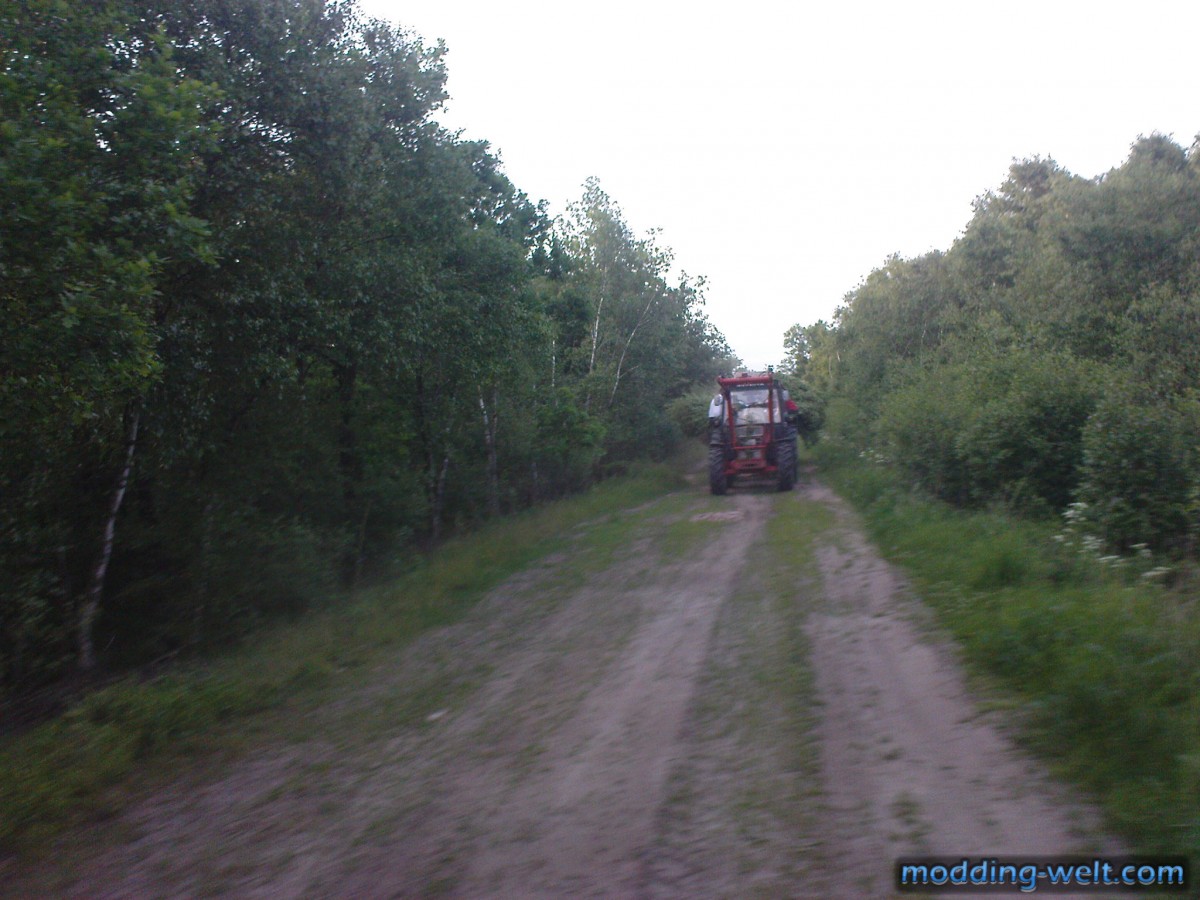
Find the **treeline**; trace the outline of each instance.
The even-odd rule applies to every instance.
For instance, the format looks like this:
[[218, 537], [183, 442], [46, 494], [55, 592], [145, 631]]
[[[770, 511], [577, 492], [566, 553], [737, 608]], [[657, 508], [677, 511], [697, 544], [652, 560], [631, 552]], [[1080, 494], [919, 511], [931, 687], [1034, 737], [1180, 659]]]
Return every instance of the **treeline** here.
[[559, 222], [510, 182], [487, 146], [446, 130], [433, 118], [445, 98], [444, 48], [362, 15], [352, 0], [110, 0], [0, 0], [0, 447], [0, 683], [5, 693], [30, 687], [78, 668], [136, 663], [241, 635], [266, 616], [295, 611], [374, 570], [403, 564], [417, 546], [462, 526], [580, 488], [622, 461], [667, 453], [678, 431], [665, 412], [671, 399], [721, 368], [730, 351], [702, 314], [702, 280], [670, 281], [670, 252], [632, 232], [596, 182]]
[[894, 463], [917, 485], [954, 504], [976, 506], [998, 503], [1035, 515], [1065, 512], [1117, 552], [1147, 547], [1172, 554], [1193, 553], [1200, 507], [1200, 149], [1186, 150], [1165, 136], [1139, 137], [1125, 162], [1102, 177], [1085, 180], [1040, 157], [1013, 164], [1003, 186], [978, 198], [971, 221], [950, 249], [913, 259], [892, 258], [849, 294], [832, 322], [792, 328], [787, 337], [792, 364], [829, 397], [829, 432]]

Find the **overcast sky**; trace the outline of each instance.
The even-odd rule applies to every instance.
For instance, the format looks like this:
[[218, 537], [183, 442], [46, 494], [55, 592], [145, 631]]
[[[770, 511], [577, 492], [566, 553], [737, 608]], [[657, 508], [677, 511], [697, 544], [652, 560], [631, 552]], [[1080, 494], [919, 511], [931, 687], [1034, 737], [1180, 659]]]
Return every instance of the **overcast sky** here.
[[673, 2], [614, 0], [591, 4], [522, 0], [360, 0], [370, 14], [399, 23], [431, 44], [442, 38], [449, 48], [446, 125], [490, 142], [516, 186], [558, 214], [582, 195], [585, 178], [595, 175], [639, 236], [656, 227], [683, 271], [708, 278], [707, 313], [747, 363], [759, 367], [782, 358], [782, 333], [792, 324], [828, 319], [848, 291], [895, 252], [907, 257], [950, 246], [971, 216], [973, 198], [1001, 184], [1013, 159], [1047, 155], [1077, 175], [1095, 177], [1122, 163], [1137, 135], [1161, 131], [1188, 147], [1200, 130], [1200, 72], [1196, 60], [1200, 2], [976, 2], [839, 2], [817, 12], [798, 2]]

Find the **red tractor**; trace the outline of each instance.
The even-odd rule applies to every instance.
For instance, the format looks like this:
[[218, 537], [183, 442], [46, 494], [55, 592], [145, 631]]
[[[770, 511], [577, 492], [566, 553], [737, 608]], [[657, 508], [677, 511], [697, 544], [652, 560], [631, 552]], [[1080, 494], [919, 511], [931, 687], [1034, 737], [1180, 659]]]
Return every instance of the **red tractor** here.
[[790, 397], [769, 368], [766, 374], [746, 374], [717, 378], [721, 391], [710, 404], [709, 476], [712, 494], [724, 494], [733, 480], [739, 476], [754, 477], [759, 480], [771, 479], [779, 491], [791, 491], [797, 476], [797, 435]]

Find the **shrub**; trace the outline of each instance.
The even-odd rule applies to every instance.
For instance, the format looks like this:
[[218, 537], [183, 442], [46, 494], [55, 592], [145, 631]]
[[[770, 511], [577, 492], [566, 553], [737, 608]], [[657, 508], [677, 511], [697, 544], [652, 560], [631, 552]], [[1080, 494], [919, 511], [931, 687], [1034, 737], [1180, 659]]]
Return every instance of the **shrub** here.
[[717, 385], [697, 385], [672, 401], [668, 407], [668, 415], [686, 438], [698, 438], [708, 433], [708, 409], [711, 401], [717, 390]]
[[797, 407], [796, 425], [798, 433], [806, 447], [815, 444], [825, 423], [826, 413], [826, 402], [824, 397], [809, 385], [793, 377], [784, 376], [784, 383]]
[[1070, 501], [1079, 479], [1083, 427], [1097, 399], [1089, 365], [1064, 354], [1048, 356], [1019, 352], [937, 365], [919, 372], [909, 383], [891, 392], [883, 402], [877, 431], [886, 452], [907, 475], [936, 496], [961, 505], [999, 501], [1018, 508], [1041, 512], [1061, 509]]
[[160, 572], [114, 585], [113, 600], [97, 622], [97, 634], [108, 649], [105, 662], [118, 668], [143, 663], [186, 646], [193, 648], [217, 645], [242, 638], [275, 617], [293, 615], [318, 605], [336, 592], [339, 585], [339, 566], [351, 544], [346, 531], [332, 528], [321, 531], [295, 517], [267, 516], [251, 508], [216, 508], [195, 556], [185, 563], [162, 555]]
[[910, 383], [891, 392], [883, 401], [876, 431], [886, 454], [907, 476], [938, 497], [958, 503], [964, 503], [970, 498], [972, 478], [958, 444], [958, 436], [967, 430], [977, 412], [978, 399], [970, 368], [960, 365], [948, 365], [920, 372]]
[[1098, 398], [1087, 365], [1063, 353], [1050, 356], [1021, 353], [996, 360], [984, 370], [982, 381], [977, 386], [978, 412], [955, 442], [972, 482], [972, 492], [977, 501], [1003, 500], [1015, 508], [1036, 511], [1064, 509], [1078, 484], [1082, 449], [1082, 430]]
[[1185, 400], [1167, 401], [1155, 398], [1137, 386], [1113, 385], [1089, 419], [1083, 434], [1083, 478], [1079, 495], [1087, 505], [1089, 517], [1109, 544], [1123, 551], [1142, 541], [1160, 550], [1181, 549], [1194, 529], [1192, 498], [1200, 476], [1196, 442], [1200, 420], [1195, 403]]
[[835, 396], [826, 404], [823, 426], [823, 436], [854, 446], [863, 447], [870, 441], [872, 416], [852, 400], [846, 397]]

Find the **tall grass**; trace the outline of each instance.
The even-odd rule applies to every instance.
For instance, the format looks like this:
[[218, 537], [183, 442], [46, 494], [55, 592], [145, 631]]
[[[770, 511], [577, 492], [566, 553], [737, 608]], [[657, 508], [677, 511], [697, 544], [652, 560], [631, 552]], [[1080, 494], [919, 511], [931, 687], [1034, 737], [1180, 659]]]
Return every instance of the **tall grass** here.
[[1185, 852], [1200, 860], [1200, 610], [1195, 597], [1138, 576], [1136, 567], [1115, 568], [1054, 539], [1059, 523], [1023, 520], [1000, 511], [963, 512], [911, 492], [887, 467], [826, 447], [820, 454], [823, 476], [862, 512], [874, 538], [888, 556], [906, 568], [924, 597], [961, 644], [969, 664], [997, 680], [1020, 700], [1031, 742], [1055, 762], [1058, 769], [1093, 793], [1103, 803], [1112, 823], [1143, 852]]
[[471, 534], [451, 540], [417, 562], [413, 570], [395, 582], [333, 599], [319, 612], [263, 632], [254, 641], [219, 658], [150, 681], [126, 680], [91, 694], [62, 716], [0, 744], [0, 849], [28, 850], [75, 821], [108, 812], [112, 787], [123, 782], [136, 769], [197, 750], [213, 730], [261, 712], [313, 700], [325, 688], [337, 688], [384, 653], [404, 645], [425, 630], [455, 621], [489, 590], [537, 558], [566, 547], [584, 524], [610, 519], [618, 511], [650, 501], [683, 484], [678, 465], [636, 465], [624, 476], [603, 482], [586, 493], [492, 523]]

